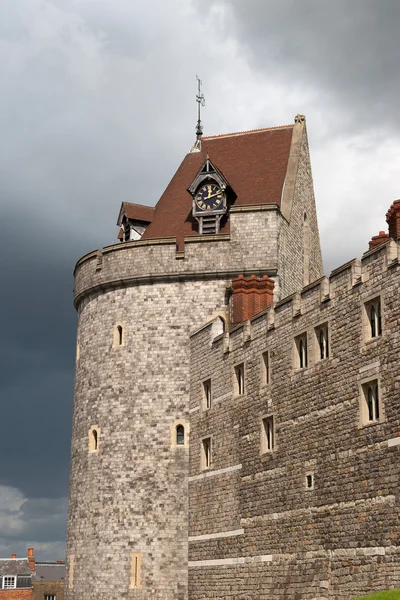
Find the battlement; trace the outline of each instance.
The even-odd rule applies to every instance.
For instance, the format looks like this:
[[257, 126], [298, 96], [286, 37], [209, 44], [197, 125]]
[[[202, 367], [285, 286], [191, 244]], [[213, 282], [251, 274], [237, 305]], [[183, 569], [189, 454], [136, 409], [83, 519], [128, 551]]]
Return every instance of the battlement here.
[[249, 210], [236, 212], [231, 215], [230, 233], [202, 236], [186, 236], [183, 250], [178, 250], [176, 237], [148, 239], [115, 244], [89, 253], [78, 261], [74, 270], [75, 280], [75, 307], [86, 296], [97, 291], [157, 281], [205, 279], [210, 277], [229, 280], [241, 273], [260, 276], [265, 275], [276, 278], [278, 270], [278, 246], [276, 242], [276, 235], [281, 217], [277, 207], [268, 206], [262, 211], [258, 205], [254, 211]]
[[[341, 303], [357, 289], [361, 295], [379, 294], [383, 281], [398, 267], [400, 259], [400, 246], [391, 238], [364, 253], [361, 260], [356, 258], [334, 269], [329, 276], [324, 276], [304, 287], [299, 291], [287, 296], [281, 300], [273, 303], [268, 309], [259, 312], [246, 321], [234, 325], [222, 336], [215, 338], [214, 342], [224, 340], [225, 347], [229, 345], [229, 338], [246, 329], [246, 337], [252, 339], [252, 327], [265, 319], [267, 332], [297, 322], [300, 316], [309, 315], [314, 312], [316, 316], [328, 305]], [[204, 323], [204, 328], [209, 328], [211, 323]], [[191, 334], [196, 336], [199, 330]]]

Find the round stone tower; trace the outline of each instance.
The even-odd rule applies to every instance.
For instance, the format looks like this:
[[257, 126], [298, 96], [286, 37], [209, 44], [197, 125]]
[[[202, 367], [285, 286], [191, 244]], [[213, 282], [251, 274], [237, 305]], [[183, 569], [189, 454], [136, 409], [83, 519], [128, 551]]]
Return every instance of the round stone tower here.
[[[206, 321], [222, 315], [229, 326], [229, 282], [239, 274], [269, 276], [274, 279], [276, 299], [302, 287], [306, 263], [312, 281], [323, 274], [304, 119], [298, 119], [295, 125], [204, 139], [188, 154], [154, 209], [124, 202], [119, 217], [121, 243], [88, 254], [78, 261], [75, 271], [75, 303], [78, 313], [77, 355], [72, 440], [67, 553], [66, 600], [108, 600], [112, 597], [160, 600], [187, 600], [190, 596], [188, 589], [188, 463], [190, 420], [189, 407], [189, 334]], [[307, 245], [302, 227], [307, 212]]]

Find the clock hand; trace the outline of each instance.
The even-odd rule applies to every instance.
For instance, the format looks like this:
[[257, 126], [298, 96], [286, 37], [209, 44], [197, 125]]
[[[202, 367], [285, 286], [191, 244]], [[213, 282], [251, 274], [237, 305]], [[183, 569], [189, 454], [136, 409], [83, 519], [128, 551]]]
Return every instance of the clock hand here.
[[220, 195], [221, 193], [221, 191], [217, 191], [219, 192], [212, 194], [207, 197], [207, 200], [216, 196]]

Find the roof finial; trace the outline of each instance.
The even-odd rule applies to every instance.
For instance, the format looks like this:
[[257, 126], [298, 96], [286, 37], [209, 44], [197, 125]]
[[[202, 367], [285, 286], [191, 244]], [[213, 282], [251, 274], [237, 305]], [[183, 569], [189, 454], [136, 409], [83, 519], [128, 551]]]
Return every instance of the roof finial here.
[[196, 142], [200, 142], [203, 132], [201, 121], [201, 116], [200, 112], [201, 110], [201, 106], [205, 106], [205, 98], [203, 93], [201, 92], [201, 88], [202, 82], [198, 76], [196, 74], [196, 78], [198, 86], [198, 92], [196, 96], [196, 101], [198, 104], [198, 117], [196, 129]]

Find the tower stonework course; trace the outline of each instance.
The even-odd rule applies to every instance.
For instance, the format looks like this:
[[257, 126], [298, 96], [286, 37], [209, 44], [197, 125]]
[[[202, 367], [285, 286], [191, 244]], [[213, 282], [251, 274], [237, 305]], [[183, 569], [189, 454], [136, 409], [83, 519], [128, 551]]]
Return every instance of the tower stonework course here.
[[322, 265], [305, 121], [300, 115], [294, 125], [205, 138], [187, 155], [154, 209], [124, 202], [119, 219], [121, 243], [90, 253], [79, 260], [75, 269], [75, 303], [78, 313], [77, 352], [71, 459], [67, 553], [66, 596], [68, 600], [102, 600], [130, 598], [152, 600], [188, 600], [192, 595], [188, 587], [189, 503], [189, 444], [192, 415], [190, 411], [190, 335], [212, 319], [218, 332], [229, 327], [231, 281], [239, 276], [273, 279], [275, 302], [322, 276]]

